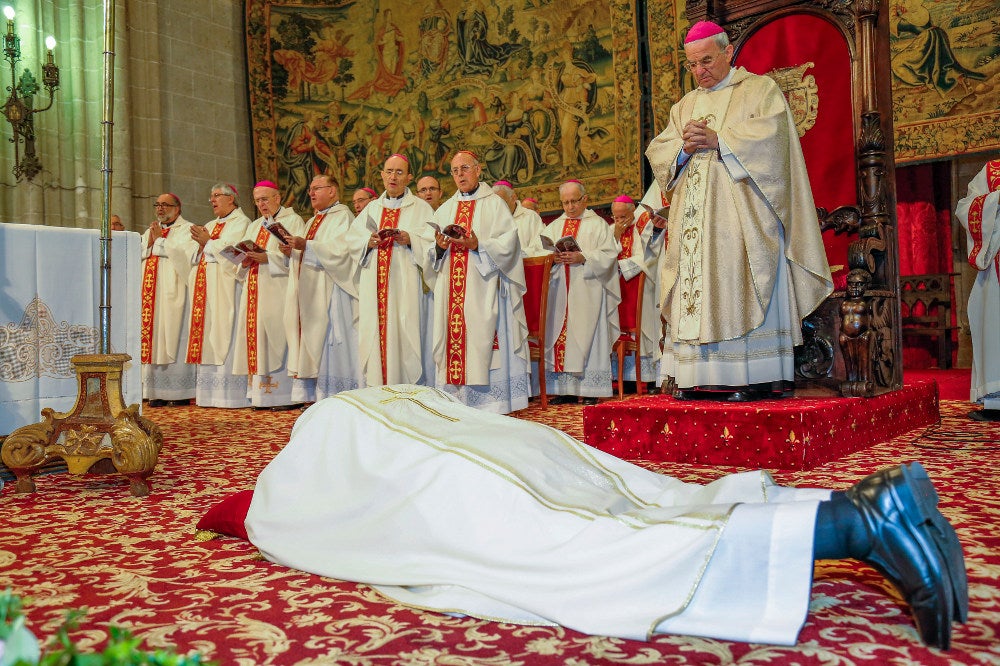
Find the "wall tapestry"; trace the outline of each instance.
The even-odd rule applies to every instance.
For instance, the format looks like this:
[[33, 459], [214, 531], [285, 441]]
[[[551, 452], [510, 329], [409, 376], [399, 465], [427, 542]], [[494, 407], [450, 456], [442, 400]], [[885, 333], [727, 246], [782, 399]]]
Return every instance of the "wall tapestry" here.
[[670, 107], [687, 92], [696, 87], [692, 75], [681, 65], [684, 61], [683, 40], [689, 26], [686, 16], [685, 0], [647, 0], [645, 6], [650, 57], [651, 87], [650, 95], [652, 111], [652, 130], [654, 138], [668, 126]]
[[634, 6], [624, 0], [504, 0], [494, 3], [441, 0], [410, 4], [324, 0], [247, 0], [246, 23], [252, 130], [256, 176], [279, 179], [289, 205], [308, 210], [307, 185], [314, 175], [328, 171], [338, 178], [345, 193], [362, 186], [383, 189], [379, 173], [384, 157], [396, 152], [407, 155], [414, 175], [439, 175], [447, 193], [453, 192], [449, 160], [458, 148], [479, 154], [486, 181], [509, 180], [521, 194], [537, 197], [545, 210], [559, 209], [558, 184], [571, 177], [583, 181], [595, 205], [609, 202], [619, 193], [641, 194], [640, 102]]
[[1000, 149], [1000, 15], [997, 10], [997, 0], [892, 0], [890, 7], [890, 41], [895, 132], [895, 155], [897, 164], [952, 156], [964, 153]]

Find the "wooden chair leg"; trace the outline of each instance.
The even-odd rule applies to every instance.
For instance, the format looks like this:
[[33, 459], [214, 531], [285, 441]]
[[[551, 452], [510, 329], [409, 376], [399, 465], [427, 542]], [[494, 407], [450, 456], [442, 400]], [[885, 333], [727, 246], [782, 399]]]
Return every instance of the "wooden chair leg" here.
[[645, 391], [645, 383], [642, 379], [641, 372], [641, 366], [638, 345], [634, 353], [634, 359], [636, 382], [636, 395], [642, 395]]
[[623, 369], [625, 353], [624, 352], [624, 345], [619, 341], [615, 346], [615, 350], [617, 357], [618, 366], [617, 370], [618, 392], [618, 396], [619, 400], [623, 400]]

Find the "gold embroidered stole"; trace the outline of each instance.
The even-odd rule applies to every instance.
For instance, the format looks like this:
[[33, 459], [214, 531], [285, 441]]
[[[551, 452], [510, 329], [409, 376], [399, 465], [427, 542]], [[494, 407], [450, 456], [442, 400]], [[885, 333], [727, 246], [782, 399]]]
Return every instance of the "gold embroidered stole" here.
[[[395, 242], [377, 247], [376, 280], [377, 310], [381, 366], [383, 384], [387, 383], [387, 365], [386, 349], [389, 289], [389, 273], [393, 249]], [[393, 209], [383, 208], [380, 221], [379, 230], [386, 229], [397, 229], [401, 212], [401, 209]]]
[[[255, 263], [249, 268], [246, 281], [247, 297], [246, 325], [247, 337], [247, 353], [248, 375], [257, 375], [258, 339], [257, 331], [259, 322], [258, 309], [259, 292], [258, 287], [258, 276], [260, 264]], [[256, 244], [265, 249], [269, 239], [270, 233], [262, 222], [261, 228], [255, 240]]]
[[[205, 323], [205, 312], [207, 300], [207, 271], [205, 254], [203, 251], [197, 269], [192, 294], [192, 306], [189, 324], [189, 339], [186, 359], [186, 363], [201, 364]], [[219, 239], [226, 222], [219, 221], [214, 227], [210, 235], [211, 240]]]
[[[325, 212], [316, 215], [309, 227], [304, 238], [307, 241], [314, 240], [320, 225], [325, 217]], [[301, 273], [302, 264], [300, 260], [298, 269], [300, 275]], [[300, 325], [300, 331], [301, 329], [301, 323]]]
[[[702, 300], [702, 257], [703, 251], [702, 238], [705, 222], [705, 210], [709, 194], [707, 182], [712, 161], [718, 158], [718, 151], [700, 150], [689, 158], [686, 168], [684, 207], [680, 227], [681, 248], [678, 272], [678, 280], [680, 284], [680, 311], [675, 334], [679, 340], [697, 340], [700, 336]], [[701, 91], [695, 102], [691, 118], [707, 121], [709, 127], [717, 132], [721, 128], [732, 94], [733, 86], [728, 86], [722, 90], [713, 92]]]
[[[467, 249], [453, 244], [450, 250], [449, 291], [446, 333], [446, 384], [453, 385], [465, 384], [467, 354], [466, 337], [467, 329], [464, 311], [469, 258]], [[476, 200], [458, 201], [454, 223], [471, 232]]]
[[[554, 346], [553, 372], [564, 372], [567, 330], [569, 309], [570, 271], [570, 265], [565, 263], [564, 268], [566, 280], [567, 301], [566, 306], [566, 310], [562, 327]], [[572, 236], [575, 238], [579, 230], [581, 219], [566, 219], [564, 221], [561, 236]]]
[[[141, 293], [141, 364], [152, 364], [152, 344], [157, 280], [159, 256], [152, 254], [152, 248], [144, 266]], [[162, 235], [165, 240], [171, 228], [162, 229]]]

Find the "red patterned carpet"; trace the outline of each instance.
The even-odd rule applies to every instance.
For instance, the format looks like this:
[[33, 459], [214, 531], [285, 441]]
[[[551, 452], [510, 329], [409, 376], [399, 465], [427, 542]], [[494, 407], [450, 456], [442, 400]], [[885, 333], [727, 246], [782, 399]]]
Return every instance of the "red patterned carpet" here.
[[[946, 653], [922, 647], [907, 610], [882, 576], [854, 561], [818, 563], [809, 619], [795, 648], [778, 647], [663, 635], [648, 643], [584, 635], [558, 628], [513, 626], [419, 611], [386, 602], [367, 586], [335, 581], [262, 562], [251, 544], [235, 539], [195, 540], [195, 524], [212, 505], [233, 492], [252, 487], [257, 474], [286, 441], [296, 413], [231, 412], [190, 407], [146, 410], [168, 435], [149, 498], [131, 498], [124, 480], [111, 477], [42, 476], [35, 495], [15, 495], [9, 484], [0, 495], [0, 588], [9, 586], [28, 600], [29, 625], [39, 636], [49, 636], [67, 608], [89, 607], [88, 617], [74, 636], [84, 645], [99, 646], [106, 640], [108, 623], [131, 629], [153, 647], [176, 646], [179, 651], [199, 650], [222, 664], [419, 664], [423, 665], [600, 664], [1000, 664], [1000, 453], [1000, 423], [980, 423], [965, 419], [970, 403], [951, 401], [942, 403], [942, 422], [808, 471], [775, 473], [779, 483], [843, 488], [874, 469], [917, 458], [929, 469], [941, 494], [943, 512], [954, 522], [963, 543], [969, 568], [971, 607], [969, 624], [954, 628], [952, 651]], [[582, 431], [581, 407], [530, 408], [518, 416], [555, 425], [579, 437]], [[732, 469], [662, 463], [653, 468], [692, 481], [708, 481]]]

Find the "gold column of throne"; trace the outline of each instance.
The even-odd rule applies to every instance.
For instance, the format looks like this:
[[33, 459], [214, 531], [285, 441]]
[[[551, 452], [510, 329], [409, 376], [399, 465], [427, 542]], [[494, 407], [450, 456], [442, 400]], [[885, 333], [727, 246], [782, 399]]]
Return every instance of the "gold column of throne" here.
[[147, 479], [153, 472], [162, 446], [162, 433], [157, 425], [140, 415], [138, 405], [124, 406], [121, 388], [123, 365], [132, 358], [127, 354], [80, 354], [70, 360], [77, 374], [78, 388], [76, 403], [70, 412], [60, 413], [46, 407], [41, 411], [44, 421], [17, 429], [4, 440], [0, 454], [1, 461], [17, 476], [16, 493], [31, 493], [37, 489], [31, 476], [49, 461], [60, 457], [66, 462], [69, 473], [77, 475], [88, 473], [118, 473], [129, 479], [132, 496], [143, 497], [149, 494]]

